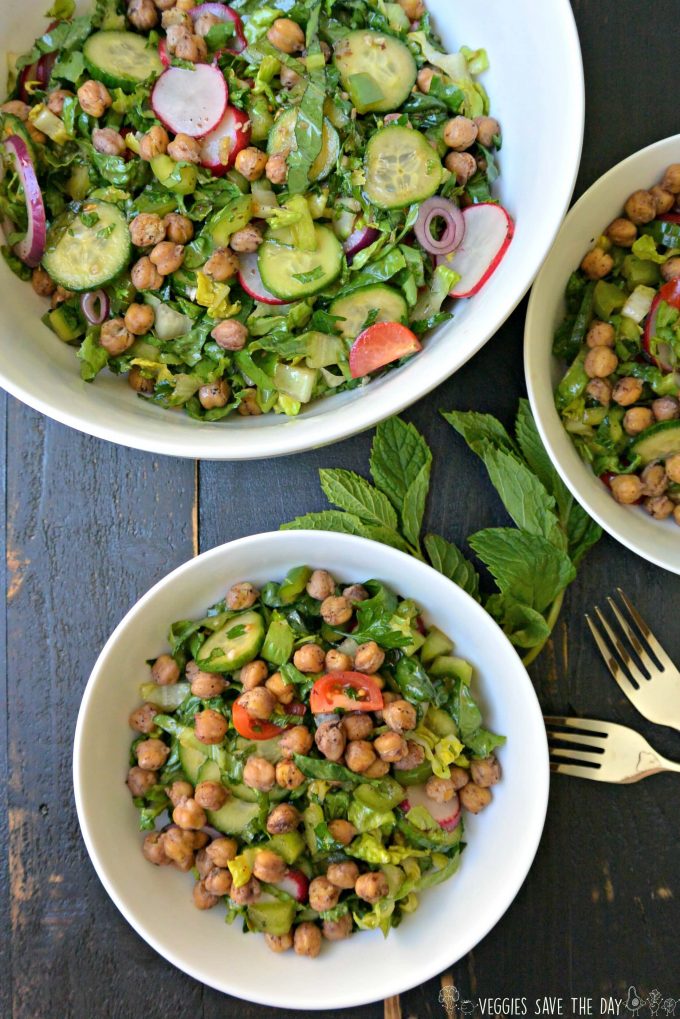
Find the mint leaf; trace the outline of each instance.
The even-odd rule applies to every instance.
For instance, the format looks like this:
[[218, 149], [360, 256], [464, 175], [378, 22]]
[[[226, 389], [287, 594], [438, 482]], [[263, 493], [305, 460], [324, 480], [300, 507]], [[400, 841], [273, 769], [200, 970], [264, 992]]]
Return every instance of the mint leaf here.
[[402, 528], [405, 536], [417, 549], [420, 543], [420, 535], [427, 498], [429, 490], [431, 462], [427, 461], [423, 466], [409, 486], [405, 495], [401, 511]]
[[424, 466], [431, 463], [432, 455], [427, 443], [414, 426], [396, 416], [378, 425], [371, 450], [370, 465], [371, 473], [378, 488], [387, 495], [392, 504], [398, 511], [402, 510], [407, 492]]
[[388, 528], [382, 525], [374, 525], [366, 523], [364, 526], [364, 532], [365, 536], [379, 542], [389, 545], [402, 551], [410, 554], [412, 551], [411, 547], [397, 531]]
[[366, 527], [359, 518], [351, 514], [335, 510], [327, 510], [319, 512], [306, 514], [280, 526], [280, 530], [295, 529], [303, 529], [329, 531], [333, 531], [367, 537]]
[[592, 546], [598, 542], [602, 535], [602, 529], [575, 500], [573, 500], [567, 524], [567, 530], [569, 554], [576, 567]]
[[562, 521], [566, 521], [573, 501], [571, 494], [553, 465], [542, 442], [527, 399], [521, 399], [516, 420], [516, 436], [523, 455], [529, 466], [550, 494], [555, 498]]
[[465, 440], [472, 450], [481, 456], [481, 452], [488, 442], [492, 446], [510, 453], [517, 451], [514, 443], [501, 423], [492, 415], [470, 411], [463, 412], [453, 411], [448, 413], [442, 412], [444, 418]]
[[499, 624], [514, 645], [525, 648], [533, 648], [543, 643], [550, 635], [550, 629], [543, 615], [527, 605], [521, 604], [507, 595], [493, 595], [485, 602], [485, 608]]
[[491, 447], [486, 443], [484, 448], [479, 453], [487, 469], [491, 481], [501, 498], [506, 509], [519, 528], [533, 535], [541, 535], [559, 548], [566, 548], [566, 537], [559, 525], [554, 498], [548, 493], [536, 475], [531, 472], [527, 466], [514, 455]]
[[319, 473], [322, 490], [329, 500], [341, 509], [358, 516], [363, 520], [394, 530], [398, 527], [397, 515], [386, 495], [356, 473], [341, 469], [321, 469]]
[[510, 528], [484, 529], [470, 537], [469, 544], [492, 574], [502, 594], [509, 595], [516, 601], [542, 612], [554, 601], [557, 596], [576, 576], [576, 570], [567, 555], [541, 536], [529, 534]]
[[479, 576], [473, 565], [467, 560], [456, 546], [438, 535], [428, 534], [424, 540], [425, 547], [432, 566], [439, 572], [451, 580], [478, 601], [480, 601], [479, 590]]

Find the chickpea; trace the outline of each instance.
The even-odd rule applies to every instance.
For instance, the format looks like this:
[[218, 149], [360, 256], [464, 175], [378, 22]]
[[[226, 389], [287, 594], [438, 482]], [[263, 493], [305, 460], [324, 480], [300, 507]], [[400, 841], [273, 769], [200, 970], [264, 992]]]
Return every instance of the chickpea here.
[[124, 323], [127, 332], [133, 336], [143, 336], [150, 332], [153, 327], [155, 320], [155, 311], [150, 305], [133, 303], [128, 308], [125, 314]]
[[167, 153], [171, 158], [177, 162], [185, 162], [195, 164], [201, 163], [201, 154], [199, 142], [195, 139], [183, 133], [179, 133], [175, 138], [168, 146]]
[[128, 385], [136, 392], [143, 394], [149, 394], [154, 392], [155, 386], [154, 379], [145, 375], [139, 366], [133, 366], [127, 376]]
[[458, 791], [471, 780], [468, 770], [454, 764], [449, 770], [449, 774], [455, 791]]
[[183, 22], [169, 26], [166, 32], [166, 43], [167, 51], [171, 54], [176, 54], [178, 46], [183, 43], [185, 44], [191, 41], [193, 34], [192, 30], [193, 26], [193, 21], [188, 22]]
[[374, 742], [374, 747], [382, 760], [389, 763], [397, 762], [405, 758], [408, 753], [408, 748], [407, 743], [403, 736], [397, 732], [392, 731], [381, 734]]
[[383, 717], [386, 724], [394, 731], [400, 733], [411, 730], [416, 728], [417, 722], [417, 716], [415, 707], [405, 700], [398, 699], [386, 705], [383, 709]]
[[321, 949], [322, 939], [321, 931], [314, 923], [306, 921], [300, 924], [295, 928], [293, 938], [293, 944], [294, 950], [297, 955], [314, 958], [319, 955]]
[[232, 875], [228, 869], [216, 868], [212, 868], [208, 873], [204, 879], [206, 890], [210, 893], [219, 897], [230, 895], [233, 885]]
[[207, 846], [205, 851], [214, 866], [220, 868], [226, 868], [229, 861], [233, 860], [238, 853], [238, 845], [235, 839], [226, 837], [221, 837], [214, 840]]
[[259, 597], [259, 591], [250, 582], [242, 582], [234, 585], [229, 589], [226, 595], [227, 606], [232, 610], [239, 611], [250, 608], [255, 604]]
[[631, 247], [636, 240], [638, 231], [636, 225], [628, 219], [620, 217], [614, 220], [608, 227], [606, 231], [606, 235], [613, 244], [622, 247]]
[[342, 845], [349, 845], [357, 834], [357, 830], [353, 824], [347, 820], [343, 819], [336, 819], [328, 822], [328, 829], [334, 840]]
[[407, 755], [399, 761], [395, 762], [392, 766], [397, 770], [409, 770], [418, 766], [424, 761], [425, 756], [423, 747], [413, 741], [408, 740], [407, 743]]
[[309, 903], [310, 907], [318, 912], [323, 912], [335, 907], [339, 901], [340, 889], [323, 876], [320, 876], [313, 879], [309, 886]]
[[170, 275], [180, 268], [184, 260], [185, 248], [181, 245], [176, 245], [169, 241], [162, 241], [153, 248], [149, 256], [150, 260], [156, 267], [158, 272], [162, 276]]
[[197, 909], [202, 910], [210, 909], [217, 905], [219, 901], [219, 897], [209, 892], [206, 887], [204, 881], [199, 881], [194, 885], [193, 892], [193, 902]]
[[286, 803], [282, 803], [273, 808], [268, 817], [266, 825], [267, 831], [270, 835], [281, 834], [285, 834], [296, 830], [301, 821], [301, 816], [298, 810], [290, 804]]
[[326, 653], [325, 660], [325, 667], [326, 671], [351, 671], [353, 663], [350, 656], [336, 649], [331, 649]]
[[348, 740], [364, 740], [373, 732], [373, 723], [370, 715], [364, 712], [354, 712], [345, 715], [342, 719], [341, 724], [344, 730]]
[[389, 762], [385, 761], [378, 757], [374, 762], [363, 774], [367, 778], [382, 778], [389, 772], [390, 766]]
[[207, 46], [204, 40], [200, 36], [193, 34], [187, 32], [178, 39], [174, 49], [175, 55], [180, 59], [193, 63], [206, 62], [208, 55]]
[[291, 703], [295, 698], [295, 688], [294, 684], [285, 680], [280, 672], [275, 672], [266, 681], [265, 686], [277, 699], [280, 704], [287, 705]]
[[675, 454], [666, 460], [665, 467], [667, 475], [670, 481], [677, 484], [680, 484], [680, 454]]
[[152, 738], [138, 744], [135, 749], [136, 754], [139, 767], [145, 770], [154, 771], [160, 769], [165, 763], [170, 752], [170, 748], [160, 739]]
[[144, 856], [147, 861], [157, 866], [169, 865], [172, 861], [166, 856], [161, 839], [161, 833], [156, 831], [147, 833], [144, 839], [142, 847], [142, 851]]
[[446, 168], [455, 176], [457, 185], [465, 185], [468, 181], [477, 171], [477, 164], [475, 158], [469, 153], [451, 151], [444, 160]]
[[233, 886], [230, 893], [231, 900], [238, 905], [247, 905], [256, 901], [260, 898], [261, 892], [261, 887], [259, 882], [255, 877], [251, 877], [247, 883], [239, 887]]
[[192, 831], [180, 829], [179, 827], [174, 826], [162, 834], [160, 841], [165, 855], [182, 871], [189, 871], [194, 866], [194, 835]]
[[459, 791], [459, 798], [462, 806], [471, 813], [477, 814], [489, 804], [492, 798], [491, 792], [489, 788], [480, 786], [471, 780]]
[[57, 285], [56, 289], [51, 298], [51, 308], [53, 309], [57, 307], [65, 301], [69, 300], [70, 298], [74, 296], [73, 292], [68, 291], [59, 285]]
[[465, 116], [456, 116], [446, 123], [444, 129], [444, 141], [448, 147], [457, 151], [463, 151], [469, 148], [477, 140], [478, 130], [476, 123]]
[[627, 199], [624, 208], [626, 214], [631, 221], [635, 224], [645, 224], [653, 220], [656, 216], [656, 206], [654, 197], [648, 190], [637, 190]]
[[193, 797], [194, 793], [193, 785], [186, 781], [179, 780], [174, 782], [166, 789], [166, 793], [173, 807], [178, 805], [182, 800], [186, 800]]
[[258, 686], [241, 694], [237, 702], [244, 707], [252, 717], [262, 720], [267, 720], [270, 716], [276, 707], [277, 701], [276, 697], [265, 687]]
[[471, 775], [471, 780], [479, 786], [484, 787], [488, 787], [494, 785], [500, 781], [501, 775], [501, 768], [499, 763], [494, 755], [490, 755], [485, 758], [471, 761], [470, 769]]
[[612, 385], [605, 379], [591, 379], [586, 388], [586, 394], [604, 406], [610, 406], [612, 395]]
[[213, 254], [207, 261], [203, 267], [202, 271], [208, 276], [219, 282], [223, 282], [230, 279], [235, 276], [239, 268], [239, 261], [237, 255], [227, 247], [216, 250]]
[[293, 89], [301, 80], [300, 76], [293, 70], [282, 64], [279, 74], [281, 86], [286, 89], [289, 90]]
[[353, 889], [359, 874], [359, 870], [357, 864], [351, 861], [333, 863], [329, 865], [326, 875], [327, 879], [339, 889]]
[[54, 89], [49, 95], [47, 105], [48, 109], [57, 116], [62, 117], [64, 106], [66, 99], [73, 98], [73, 93], [64, 89]]
[[272, 45], [284, 53], [291, 54], [302, 51], [305, 46], [305, 35], [301, 27], [295, 22], [288, 18], [278, 18], [273, 23], [267, 33], [267, 38]]
[[335, 593], [336, 586], [336, 582], [330, 573], [324, 570], [314, 570], [312, 573], [306, 586], [306, 592], [313, 598], [319, 601], [323, 601]]
[[249, 757], [245, 764], [243, 772], [243, 781], [248, 786], [262, 792], [269, 792], [274, 786], [276, 779], [274, 765], [263, 757], [253, 755]]
[[26, 129], [31, 139], [37, 144], [45, 144], [47, 140], [47, 136], [35, 127], [34, 123], [29, 121], [26, 125]]
[[195, 4], [195, 0], [176, 0], [176, 8], [181, 11], [188, 12], [194, 8]]
[[336, 627], [344, 625], [351, 619], [353, 610], [351, 605], [347, 599], [342, 596], [329, 596], [323, 600], [320, 611], [323, 619], [328, 625]]
[[584, 364], [585, 371], [589, 378], [604, 378], [612, 374], [615, 370], [618, 364], [618, 358], [614, 351], [607, 347], [599, 346], [591, 349], [586, 356]]
[[265, 167], [265, 174], [267, 178], [272, 184], [279, 185], [284, 184], [286, 180], [288, 171], [287, 158], [288, 153], [284, 152], [271, 155], [267, 160]]
[[385, 654], [375, 641], [370, 641], [359, 646], [356, 652], [354, 666], [357, 671], [370, 674], [377, 672], [383, 665], [385, 658]]
[[652, 402], [652, 410], [657, 421], [677, 420], [680, 416], [680, 402], [674, 397], [667, 396], [656, 399]]
[[175, 0], [154, 0], [155, 5], [159, 11], [165, 11], [174, 7], [175, 5]]
[[336, 920], [324, 920], [322, 924], [322, 929], [323, 935], [327, 940], [332, 941], [341, 940], [350, 936], [352, 932], [352, 926], [353, 922], [351, 913], [347, 912]]
[[198, 740], [207, 745], [213, 745], [221, 743], [225, 736], [228, 729], [228, 724], [226, 719], [218, 712], [209, 708], [198, 713], [194, 716], [195, 724], [195, 733]]
[[647, 465], [642, 472], [641, 476], [641, 480], [643, 484], [643, 494], [648, 497], [656, 497], [664, 494], [668, 487], [668, 479], [664, 468], [662, 464], [657, 463]]
[[214, 327], [210, 335], [215, 341], [219, 347], [225, 350], [235, 351], [243, 349], [246, 343], [248, 336], [248, 328], [240, 322], [235, 320], [224, 320]]
[[660, 266], [661, 277], [667, 282], [680, 276], [680, 256], [673, 256]]
[[169, 685], [173, 685], [178, 681], [180, 674], [179, 668], [173, 657], [168, 654], [162, 654], [156, 660], [151, 669], [151, 676], [155, 683], [162, 686]]
[[165, 235], [169, 241], [175, 244], [187, 244], [193, 239], [194, 233], [194, 227], [192, 222], [188, 217], [175, 213], [168, 213], [163, 219], [163, 223], [165, 227]]
[[355, 891], [358, 897], [372, 904], [387, 896], [389, 890], [387, 880], [384, 874], [380, 871], [375, 871], [360, 875], [355, 885]]
[[256, 389], [246, 389], [241, 391], [241, 401], [237, 409], [240, 416], [258, 416], [263, 414], [258, 402]]
[[207, 824], [207, 817], [202, 807], [198, 804], [194, 798], [182, 798], [174, 808], [172, 816], [173, 822], [183, 829], [199, 830]]
[[619, 379], [614, 387], [612, 395], [613, 400], [621, 406], [629, 406], [635, 403], [640, 399], [643, 389], [643, 383], [638, 379], [634, 377], [624, 377]]
[[194, 22], [194, 29], [196, 34], [203, 38], [208, 35], [209, 31], [216, 25], [221, 24], [220, 19], [209, 13], [205, 13], [198, 16]]
[[193, 695], [204, 699], [208, 699], [221, 695], [227, 687], [227, 682], [221, 675], [202, 671], [194, 660], [188, 662], [185, 670], [187, 678], [191, 684], [191, 691]]
[[155, 723], [154, 719], [158, 711], [155, 705], [149, 703], [145, 703], [130, 714], [129, 719], [129, 725], [131, 729], [138, 732], [147, 734], [153, 731], [155, 727]]
[[346, 748], [345, 757], [347, 767], [352, 771], [360, 774], [364, 772], [373, 764], [376, 759], [376, 754], [371, 743], [364, 740], [355, 740], [348, 743]]
[[629, 475], [621, 475], [614, 477], [611, 481], [611, 489], [614, 499], [621, 504], [630, 505], [637, 503], [643, 495], [643, 485], [639, 477], [634, 474]]
[[422, 0], [398, 0], [399, 4], [405, 12], [411, 21], [416, 21], [424, 15], [425, 11], [425, 6]]
[[161, 25], [166, 31], [172, 27], [181, 26], [190, 31], [193, 26], [193, 22], [187, 13], [176, 7], [163, 11], [161, 19]]
[[321, 724], [317, 729], [315, 735], [315, 742], [320, 752], [329, 760], [337, 762], [341, 759], [345, 750], [346, 742], [345, 732], [338, 723], [332, 721], [328, 721]]
[[655, 519], [663, 520], [673, 514], [675, 508], [674, 504], [668, 496], [664, 495], [657, 496], [644, 499], [643, 504], [644, 509]]
[[313, 738], [307, 727], [303, 725], [298, 725], [284, 732], [280, 739], [279, 746], [282, 754], [284, 758], [291, 758], [294, 754], [307, 755], [313, 744]]
[[158, 215], [149, 213], [141, 213], [132, 220], [129, 226], [131, 240], [134, 245], [142, 248], [154, 246], [164, 240], [166, 235], [166, 228], [164, 222]]
[[147, 256], [142, 256], [133, 266], [131, 272], [131, 279], [134, 287], [139, 291], [159, 290], [163, 283], [163, 278], [158, 272], [154, 265]]
[[263, 236], [262, 229], [255, 224], [249, 224], [244, 228], [235, 232], [230, 239], [230, 246], [233, 251], [240, 253], [251, 253], [257, 251], [263, 240]]
[[0, 106], [0, 112], [15, 116], [24, 123], [27, 123], [30, 110], [30, 106], [26, 103], [19, 100], [10, 100]]
[[259, 880], [270, 883], [276, 883], [280, 881], [285, 877], [287, 870], [287, 864], [278, 854], [270, 850], [262, 849], [257, 852], [253, 865], [253, 873]]
[[33, 289], [37, 295], [44, 297], [51, 297], [56, 290], [56, 285], [47, 272], [42, 267], [38, 267], [33, 270], [31, 280]]
[[282, 788], [292, 790], [298, 787], [304, 783], [305, 777], [298, 767], [291, 760], [283, 760], [276, 763], [275, 773], [277, 785]]
[[235, 169], [250, 182], [260, 179], [264, 173], [268, 159], [267, 154], [254, 146], [248, 146], [240, 151], [235, 158]]
[[450, 778], [440, 778], [433, 775], [428, 780], [425, 787], [426, 795], [435, 802], [440, 804], [447, 803], [451, 803], [452, 812], [456, 810], [457, 804], [456, 789], [455, 791], [454, 784]]
[[418, 89], [424, 94], [428, 94], [430, 91], [432, 80], [438, 73], [431, 67], [425, 65], [418, 73], [416, 81]]
[[323, 670], [326, 656], [323, 650], [319, 645], [311, 643], [307, 643], [296, 650], [293, 659], [293, 663], [298, 670], [304, 673], [316, 673]]
[[110, 356], [115, 357], [121, 355], [133, 345], [134, 338], [125, 327], [124, 319], [116, 318], [104, 322], [100, 330], [99, 343], [101, 347], [105, 349]]
[[654, 198], [657, 216], [665, 214], [671, 210], [675, 203], [675, 197], [672, 193], [657, 185], [650, 189], [650, 193]]
[[[367, 600], [369, 597], [369, 591], [361, 584], [353, 584], [343, 589], [342, 594], [352, 605]], [[333, 593], [331, 590], [329, 594]]]
[[135, 766], [130, 769], [126, 779], [126, 783], [130, 792], [133, 797], [144, 797], [157, 782], [158, 778], [157, 771], [153, 770], [145, 769], [139, 766]]
[[622, 423], [624, 430], [628, 435], [634, 436], [639, 434], [651, 426], [654, 422], [654, 416], [652, 410], [646, 407], [633, 407], [625, 413]]
[[264, 936], [265, 943], [270, 950], [278, 954], [288, 950], [293, 947], [293, 936], [291, 932], [281, 935], [273, 935], [266, 932]]
[[264, 661], [256, 659], [242, 667], [240, 674], [240, 680], [245, 691], [251, 690], [264, 684], [268, 676], [268, 668]]
[[219, 782], [213, 781], [203, 781], [196, 786], [194, 797], [195, 801], [198, 805], [206, 810], [210, 810], [214, 811], [218, 810], [226, 803], [229, 793]]
[[200, 387], [197, 394], [202, 407], [208, 410], [223, 407], [227, 405], [231, 392], [230, 384], [225, 380], [218, 381], [206, 384]]
[[107, 88], [101, 83], [97, 81], [91, 80], [84, 83], [78, 90], [77, 94], [80, 105], [83, 111], [90, 116], [97, 118], [102, 117], [107, 108], [112, 105], [112, 98]]
[[125, 152], [126, 144], [120, 133], [110, 128], [95, 128], [92, 133], [92, 141], [94, 149], [98, 152], [107, 155], [116, 156], [120, 156]]
[[496, 146], [496, 138], [500, 136], [501, 130], [498, 121], [494, 118], [486, 116], [481, 116], [474, 119], [474, 122], [477, 127], [477, 142], [488, 149]]
[[581, 263], [581, 268], [588, 278], [592, 280], [598, 280], [608, 275], [612, 270], [614, 263], [612, 257], [601, 249], [596, 247], [587, 253], [584, 257]]
[[139, 140], [139, 150], [140, 158], [145, 161], [150, 161], [158, 156], [166, 153], [169, 143], [169, 137], [165, 129], [159, 125], [155, 125]]
[[667, 169], [661, 184], [662, 188], [675, 195], [680, 194], [680, 164], [671, 164]]
[[586, 335], [586, 344], [591, 349], [600, 346], [613, 348], [615, 344], [615, 329], [611, 324], [597, 320], [595, 320], [591, 325]]

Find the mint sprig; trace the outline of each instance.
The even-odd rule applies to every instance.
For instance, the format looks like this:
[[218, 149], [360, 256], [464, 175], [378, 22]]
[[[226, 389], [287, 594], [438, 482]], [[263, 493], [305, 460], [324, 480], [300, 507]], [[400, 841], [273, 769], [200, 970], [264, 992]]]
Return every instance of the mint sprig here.
[[468, 545], [491, 575], [498, 590], [482, 597], [478, 570], [456, 545], [439, 535], [422, 533], [433, 455], [417, 428], [395, 416], [377, 427], [370, 456], [371, 482], [356, 473], [341, 469], [321, 469], [321, 487], [334, 509], [308, 514], [281, 526], [285, 529], [321, 529], [353, 534], [381, 541], [430, 564], [483, 604], [515, 645], [526, 650], [525, 665], [534, 660], [546, 643], [559, 616], [566, 588], [574, 580], [578, 563], [601, 536], [601, 530], [572, 497], [553, 466], [543, 446], [527, 401], [521, 400], [512, 437], [494, 416], [468, 411], [442, 414], [485, 464], [490, 478], [515, 526], [484, 529], [468, 537]]

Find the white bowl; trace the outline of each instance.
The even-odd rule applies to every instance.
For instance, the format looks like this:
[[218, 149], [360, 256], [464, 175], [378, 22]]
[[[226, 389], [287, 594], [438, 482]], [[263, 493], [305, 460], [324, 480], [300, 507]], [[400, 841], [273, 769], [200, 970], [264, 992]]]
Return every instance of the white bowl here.
[[[387, 546], [344, 534], [291, 531], [261, 534], [231, 542], [187, 562], [151, 589], [132, 609], [110, 637], [95, 666], [83, 697], [75, 735], [74, 776], [77, 810], [88, 852], [109, 895], [135, 930], [167, 960], [205, 984], [244, 999], [297, 1010], [343, 1008], [397, 994], [434, 976], [470, 951], [483, 938], [510, 905], [525, 878], [537, 849], [546, 813], [549, 779], [546, 737], [539, 706], [531, 682], [515, 650], [488, 614], [457, 586], [427, 566]], [[377, 578], [420, 603], [429, 622], [437, 625], [456, 641], [456, 653], [475, 664], [474, 692], [480, 700], [486, 725], [508, 737], [499, 754], [504, 774], [488, 810], [466, 820], [466, 847], [459, 872], [448, 882], [422, 895], [420, 908], [384, 940], [380, 932], [362, 933], [340, 943], [327, 944], [316, 961], [271, 953], [260, 937], [242, 934], [239, 924], [225, 926], [222, 908], [200, 914], [191, 903], [191, 879], [177, 870], [152, 868], [142, 857], [136, 814], [124, 783], [131, 735], [126, 718], [139, 699], [139, 684], [148, 676], [145, 661], [165, 648], [168, 624], [175, 619], [198, 616], [234, 582], [246, 578], [260, 584], [303, 562], [328, 569], [343, 582]]]
[[[74, 350], [60, 343], [39, 321], [45, 303], [0, 263], [0, 292], [6, 296], [0, 307], [0, 384], [19, 399], [56, 420], [93, 435], [131, 447], [168, 455], [231, 460], [283, 455], [324, 445], [366, 429], [426, 394], [464, 364], [500, 326], [526, 292], [554, 238], [572, 193], [581, 150], [584, 112], [582, 68], [577, 34], [568, 0], [490, 0], [485, 4], [450, 4], [450, 0], [428, 0], [446, 45], [457, 50], [462, 44], [488, 48], [492, 68], [483, 77], [504, 134], [498, 195], [517, 222], [511, 249], [479, 299], [458, 303], [456, 318], [428, 338], [424, 351], [403, 367], [362, 389], [321, 400], [293, 420], [271, 415], [213, 423], [194, 422], [182, 412], [172, 413], [138, 398], [122, 380], [104, 372], [93, 385], [81, 382]], [[4, 51], [26, 49], [44, 26], [45, 0], [4, 0], [0, 6], [0, 66], [4, 67]]]
[[668, 165], [680, 161], [680, 134], [658, 142], [634, 154], [615, 166], [592, 185], [571, 210], [533, 287], [526, 317], [524, 355], [528, 394], [541, 436], [554, 464], [572, 493], [595, 520], [614, 538], [649, 561], [676, 573], [680, 573], [680, 530], [673, 520], [656, 521], [641, 508], [619, 505], [586, 463], [580, 457], [562, 423], [554, 402], [554, 390], [564, 371], [564, 366], [552, 354], [553, 335], [565, 312], [564, 292], [568, 278], [605, 227], [620, 213], [626, 199], [636, 189], [650, 187], [658, 183]]

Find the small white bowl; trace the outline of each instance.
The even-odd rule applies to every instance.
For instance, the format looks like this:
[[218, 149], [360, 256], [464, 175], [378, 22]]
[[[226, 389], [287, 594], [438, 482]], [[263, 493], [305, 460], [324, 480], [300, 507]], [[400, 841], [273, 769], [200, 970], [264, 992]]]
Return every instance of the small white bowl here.
[[[527, 673], [513, 647], [488, 614], [462, 590], [429, 567], [385, 545], [342, 534], [292, 531], [260, 534], [223, 545], [181, 566], [149, 591], [116, 628], [99, 657], [86, 688], [77, 723], [74, 752], [75, 794], [79, 820], [90, 857], [109, 895], [135, 930], [158, 952], [189, 975], [218, 990], [262, 1004], [298, 1010], [345, 1008], [390, 996], [429, 979], [469, 952], [504, 914], [525, 879], [537, 849], [546, 813], [549, 781], [547, 746], [541, 711]], [[475, 664], [473, 689], [481, 704], [486, 725], [508, 737], [499, 754], [504, 774], [487, 811], [466, 819], [466, 843], [459, 872], [449, 881], [423, 894], [419, 908], [384, 940], [380, 932], [360, 933], [341, 943], [326, 943], [319, 958], [313, 961], [292, 954], [274, 955], [259, 936], [242, 934], [239, 923], [227, 927], [222, 907], [200, 914], [191, 903], [191, 877], [170, 868], [154, 868], [142, 856], [136, 813], [124, 783], [131, 735], [126, 719], [139, 700], [139, 684], [147, 678], [145, 660], [166, 649], [166, 632], [172, 620], [198, 616], [233, 583], [246, 578], [260, 585], [301, 563], [327, 568], [343, 583], [376, 577], [421, 605], [428, 622], [436, 624], [456, 641], [456, 653]]]
[[529, 397], [540, 434], [554, 464], [571, 492], [587, 511], [610, 535], [647, 560], [675, 573], [680, 573], [680, 528], [672, 520], [656, 521], [640, 508], [618, 504], [604, 485], [580, 457], [563, 425], [554, 403], [554, 390], [564, 372], [564, 366], [552, 354], [553, 335], [565, 312], [564, 292], [569, 276], [578, 266], [584, 254], [611, 221], [620, 213], [627, 198], [636, 189], [650, 187], [659, 182], [668, 164], [680, 161], [680, 134], [651, 145], [620, 162], [594, 183], [576, 204], [567, 217], [533, 287], [526, 318], [524, 351], [526, 379]]
[[[428, 336], [423, 351], [407, 364], [364, 387], [318, 401], [295, 419], [274, 415], [209, 423], [196, 422], [180, 411], [173, 413], [139, 398], [122, 379], [104, 371], [92, 385], [81, 381], [75, 350], [61, 343], [40, 321], [46, 305], [0, 261], [0, 367], [0, 385], [23, 402], [64, 424], [104, 439], [159, 454], [219, 460], [243, 460], [289, 454], [331, 443], [370, 427], [425, 395], [468, 361], [497, 330], [525, 294], [555, 236], [571, 196], [580, 159], [584, 117], [583, 76], [578, 38], [569, 0], [490, 0], [486, 3], [451, 4], [451, 0], [427, 0], [444, 42], [455, 51], [462, 45], [487, 48], [491, 65], [483, 80], [504, 133], [497, 194], [517, 223], [507, 255], [478, 298], [456, 304], [455, 318]], [[0, 7], [0, 66], [5, 67], [6, 51], [22, 52], [45, 27], [45, 0], [2, 0]], [[92, 6], [94, 0], [78, 0], [80, 12]]]

